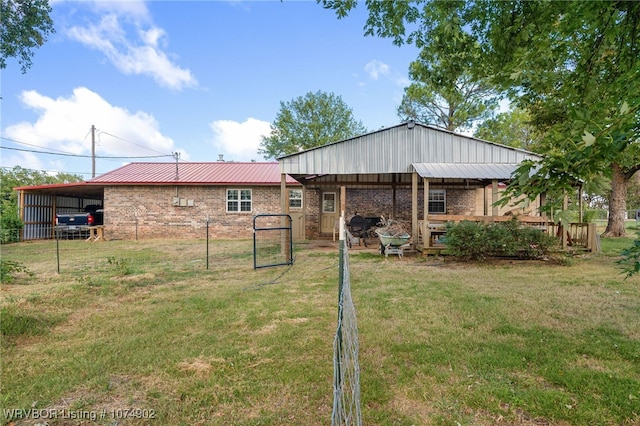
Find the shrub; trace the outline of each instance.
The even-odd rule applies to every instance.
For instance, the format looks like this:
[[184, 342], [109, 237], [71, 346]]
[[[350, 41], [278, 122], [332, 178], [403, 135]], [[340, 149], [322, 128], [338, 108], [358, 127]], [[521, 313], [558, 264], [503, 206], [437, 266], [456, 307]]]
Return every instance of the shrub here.
[[527, 259], [543, 258], [557, 244], [557, 240], [538, 229], [521, 225], [515, 217], [512, 221], [487, 224], [465, 221], [455, 224], [448, 224], [446, 240], [447, 250], [451, 255], [472, 260], [482, 260], [488, 257], [515, 257]]
[[3, 244], [11, 243], [19, 241], [19, 234], [24, 225], [23, 224], [19, 217], [17, 205], [15, 205], [7, 201], [2, 201], [0, 204], [0, 243]]
[[457, 257], [462, 257], [477, 260], [483, 259], [489, 248], [489, 244], [486, 227], [476, 222], [463, 221], [457, 224], [447, 223], [447, 232], [445, 241], [447, 245], [448, 252]]
[[16, 274], [20, 273], [24, 273], [30, 276], [34, 275], [25, 265], [19, 262], [0, 259], [0, 282], [4, 284], [10, 283], [16, 278]]

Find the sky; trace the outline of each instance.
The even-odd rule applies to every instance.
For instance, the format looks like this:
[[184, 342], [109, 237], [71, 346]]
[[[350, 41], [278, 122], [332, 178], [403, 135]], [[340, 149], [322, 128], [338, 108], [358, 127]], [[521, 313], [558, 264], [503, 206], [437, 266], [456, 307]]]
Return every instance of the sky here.
[[23, 74], [16, 59], [9, 59], [0, 76], [0, 167], [16, 166], [51, 173], [62, 172], [80, 175], [86, 180], [92, 177], [92, 139], [95, 143], [95, 176], [135, 161], [175, 161], [175, 152], [181, 161], [242, 161], [265, 161], [257, 152], [262, 136], [267, 136], [282, 104], [318, 90], [340, 96], [369, 131], [401, 123], [396, 111], [408, 81], [409, 64], [419, 56], [415, 46], [394, 46], [390, 39], [363, 36], [367, 10], [361, 7], [342, 19], [313, 1], [55, 1], [50, 2], [56, 32], [34, 54], [32, 67]]

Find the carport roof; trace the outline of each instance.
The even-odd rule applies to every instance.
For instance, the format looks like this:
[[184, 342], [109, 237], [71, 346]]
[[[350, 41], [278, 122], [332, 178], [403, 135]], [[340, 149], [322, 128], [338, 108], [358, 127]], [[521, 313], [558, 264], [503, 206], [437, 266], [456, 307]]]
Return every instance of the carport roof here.
[[86, 182], [77, 182], [73, 183], [67, 183], [51, 184], [17, 187], [13, 190], [20, 191], [36, 192], [40, 194], [51, 195], [55, 195], [75, 197], [102, 198], [103, 194], [104, 185], [92, 185]]
[[498, 179], [503, 180], [510, 179], [513, 173], [519, 165], [517, 164], [495, 164], [487, 163], [483, 164], [465, 163], [411, 163], [414, 169], [422, 178], [441, 178], [464, 179]]

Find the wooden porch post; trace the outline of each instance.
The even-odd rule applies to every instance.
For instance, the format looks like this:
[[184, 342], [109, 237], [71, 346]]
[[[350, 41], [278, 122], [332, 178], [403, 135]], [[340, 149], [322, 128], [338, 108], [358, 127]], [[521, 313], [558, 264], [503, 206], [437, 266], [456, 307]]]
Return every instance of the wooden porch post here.
[[287, 213], [288, 201], [287, 203], [288, 198], [286, 188], [286, 174], [282, 173], [281, 174], [281, 211], [282, 215]]
[[412, 174], [412, 235], [415, 247], [418, 243], [418, 210], [417, 206], [418, 200], [418, 174], [414, 171]]
[[423, 185], [424, 189], [423, 200], [423, 227], [422, 231], [423, 241], [423, 246], [427, 248], [431, 247], [431, 234], [429, 226], [428, 217], [429, 188], [429, 178], [423, 178]]
[[[289, 204], [288, 199], [288, 195], [286, 187], [286, 174], [281, 173], [281, 214], [288, 214], [288, 210]], [[290, 248], [284, 232], [281, 236], [281, 251], [284, 255], [287, 260], [291, 258]], [[288, 224], [286, 218], [282, 215], [280, 227], [284, 227]], [[293, 234], [289, 236], [293, 239]]]
[[492, 191], [491, 204], [492, 208], [491, 213], [492, 211], [491, 216], [499, 216], [499, 207], [495, 204], [498, 199], [498, 192], [499, 188], [498, 184], [498, 180], [494, 179], [493, 181], [492, 179]]

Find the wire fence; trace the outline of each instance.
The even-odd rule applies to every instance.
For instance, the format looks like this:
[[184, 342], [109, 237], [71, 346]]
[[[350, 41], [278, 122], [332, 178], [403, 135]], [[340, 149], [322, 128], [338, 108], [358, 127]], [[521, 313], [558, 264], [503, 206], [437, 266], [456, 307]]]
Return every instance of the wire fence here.
[[95, 273], [105, 272], [117, 275], [136, 275], [151, 271], [155, 273], [223, 269], [227, 264], [234, 263], [239, 260], [244, 264], [251, 265], [253, 256], [252, 244], [250, 238], [221, 240], [213, 239], [204, 236], [200, 239], [183, 239], [113, 240], [96, 239], [97, 234], [91, 235], [85, 230], [81, 232], [58, 235], [53, 237], [15, 243], [3, 243], [1, 248], [3, 259], [21, 263], [34, 272], [80, 275], [90, 276]]
[[338, 306], [338, 322], [336, 334], [334, 340], [334, 394], [332, 420], [332, 426], [362, 425], [360, 394], [360, 381], [358, 332], [355, 307], [351, 295], [351, 287], [349, 267], [348, 249], [345, 237], [345, 225], [341, 226], [340, 253], [339, 293]]

